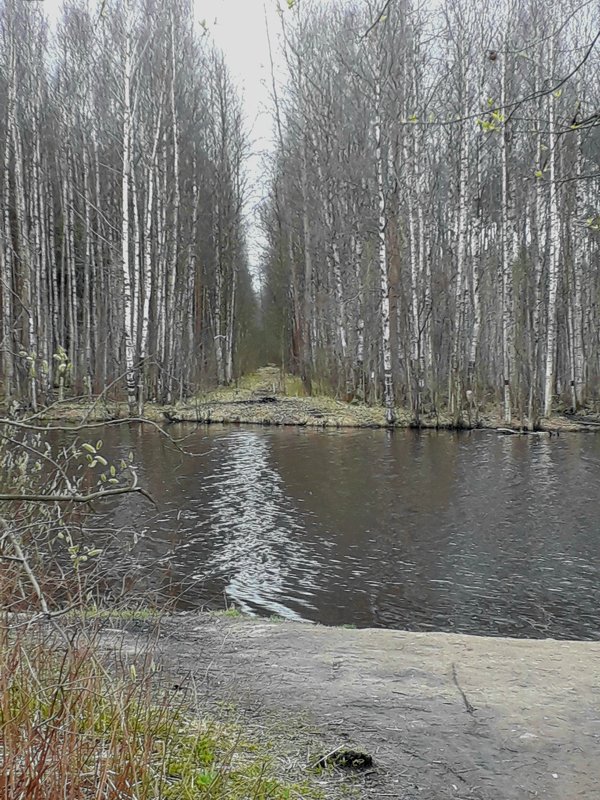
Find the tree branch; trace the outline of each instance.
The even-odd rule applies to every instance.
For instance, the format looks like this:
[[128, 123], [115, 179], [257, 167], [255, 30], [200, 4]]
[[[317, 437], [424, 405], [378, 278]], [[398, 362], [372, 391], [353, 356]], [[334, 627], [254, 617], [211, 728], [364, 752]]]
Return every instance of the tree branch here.
[[5, 502], [9, 502], [74, 503], [83, 504], [110, 497], [127, 494], [136, 493], [140, 494], [151, 502], [156, 505], [155, 501], [149, 493], [141, 487], [136, 485], [125, 487], [98, 491], [83, 495], [79, 494], [54, 494], [50, 495], [38, 494], [0, 494], [0, 501]]

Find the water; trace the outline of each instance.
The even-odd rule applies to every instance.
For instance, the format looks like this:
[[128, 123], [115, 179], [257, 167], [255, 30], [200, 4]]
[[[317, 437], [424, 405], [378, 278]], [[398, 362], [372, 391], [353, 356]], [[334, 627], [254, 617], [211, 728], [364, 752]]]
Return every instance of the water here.
[[133, 523], [142, 536], [135, 550], [141, 562], [139, 581], [167, 596], [177, 595], [180, 607], [222, 606], [225, 599], [244, 611], [323, 623], [513, 636], [600, 639], [600, 437], [589, 435], [511, 437], [489, 432], [462, 433], [365, 430], [324, 432], [304, 429], [170, 426], [170, 435], [187, 436], [184, 446], [198, 454], [192, 458], [183, 455], [153, 429], [130, 426], [104, 430], [104, 454], [134, 451], [141, 481], [157, 500], [158, 510], [137, 496], [126, 497], [112, 508], [113, 521], [123, 527]]

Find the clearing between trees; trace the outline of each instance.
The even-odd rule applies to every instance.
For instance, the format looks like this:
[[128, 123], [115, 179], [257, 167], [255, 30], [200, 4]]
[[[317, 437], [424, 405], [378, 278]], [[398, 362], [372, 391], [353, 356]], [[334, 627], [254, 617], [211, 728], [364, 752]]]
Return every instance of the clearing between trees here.
[[[407, 427], [451, 429], [497, 429], [507, 433], [540, 431], [544, 432], [591, 431], [600, 430], [600, 416], [593, 407], [577, 415], [557, 413], [532, 425], [526, 417], [515, 417], [510, 425], [502, 418], [500, 406], [489, 403], [481, 407], [467, 404], [457, 413], [431, 408], [425, 409], [417, 419], [409, 408], [396, 408], [394, 424], [387, 424], [385, 407], [357, 401], [340, 400], [317, 390], [313, 396], [306, 396], [300, 379], [282, 371], [280, 367], [267, 365], [240, 379], [230, 386], [217, 388], [172, 405], [146, 403], [143, 416], [153, 421], [237, 424], [279, 425], [333, 428], [352, 428]], [[39, 413], [46, 420], [78, 421], [83, 417], [88, 420], [107, 421], [128, 417], [128, 405], [101, 397], [92, 403], [88, 401], [58, 403]]]

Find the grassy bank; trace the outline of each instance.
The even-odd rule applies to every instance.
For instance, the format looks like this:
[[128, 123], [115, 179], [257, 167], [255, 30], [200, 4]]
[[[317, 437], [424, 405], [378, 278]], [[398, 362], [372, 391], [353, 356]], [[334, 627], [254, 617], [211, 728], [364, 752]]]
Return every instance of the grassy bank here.
[[[294, 376], [283, 374], [278, 367], [262, 367], [256, 372], [239, 380], [236, 385], [214, 389], [197, 395], [184, 401], [167, 406], [151, 403], [145, 404], [144, 417], [156, 422], [191, 422], [203, 424], [245, 424], [326, 428], [387, 428], [384, 407], [369, 405], [355, 401], [348, 403], [322, 393], [306, 397], [300, 380]], [[443, 410], [424, 412], [420, 417], [418, 427], [426, 429], [466, 429], [479, 428], [521, 432], [530, 428], [529, 420], [516, 417], [509, 427], [502, 419], [499, 407], [487, 406], [480, 408], [464, 409], [457, 424], [456, 417]], [[89, 401], [69, 402], [57, 405], [41, 413], [41, 419], [79, 422], [84, 416], [93, 421], [106, 421], [128, 417], [127, 404], [103, 400], [96, 402], [91, 410]], [[594, 431], [600, 429], [600, 414], [590, 412], [576, 417], [557, 413], [549, 419], [541, 420], [537, 429], [543, 432]], [[408, 408], [397, 408], [395, 428], [416, 427], [414, 416]]]
[[264, 743], [248, 737], [238, 726], [196, 713], [193, 699], [158, 670], [147, 649], [121, 650], [109, 658], [98, 646], [91, 627], [76, 632], [68, 648], [54, 630], [43, 628], [27, 633], [4, 620], [0, 629], [0, 795], [5, 800], [177, 800], [285, 800], [322, 797], [318, 789], [305, 780], [300, 783], [279, 777], [275, 760]]

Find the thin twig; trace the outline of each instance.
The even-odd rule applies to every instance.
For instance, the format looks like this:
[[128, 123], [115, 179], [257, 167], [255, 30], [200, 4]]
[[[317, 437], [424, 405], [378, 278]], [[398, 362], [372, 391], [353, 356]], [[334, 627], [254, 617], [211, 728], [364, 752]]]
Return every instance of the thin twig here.
[[470, 714], [474, 714], [477, 709], [471, 704], [467, 698], [465, 693], [461, 687], [458, 681], [456, 669], [454, 662], [452, 665], [452, 673], [453, 681], [457, 688], [461, 696], [465, 706], [466, 711]]

